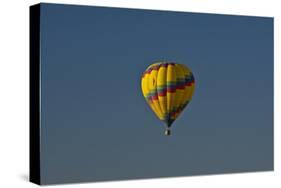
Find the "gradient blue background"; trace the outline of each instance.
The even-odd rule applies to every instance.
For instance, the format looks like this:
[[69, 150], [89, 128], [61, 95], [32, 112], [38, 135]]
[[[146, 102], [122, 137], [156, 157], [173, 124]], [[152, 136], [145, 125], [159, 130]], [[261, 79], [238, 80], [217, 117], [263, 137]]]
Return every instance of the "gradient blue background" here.
[[[160, 11], [140, 10], [47, 4], [42, 4], [41, 9], [41, 157], [42, 184], [90, 181], [97, 181], [144, 178], [178, 176], [272, 170], [273, 166], [273, 18], [185, 13]], [[152, 63], [158, 60], [167, 60], [185, 64], [193, 70], [196, 82], [196, 90], [192, 101], [182, 115], [173, 124], [171, 137], [164, 136], [164, 124], [156, 118], [142, 96], [140, 85], [142, 72]]]

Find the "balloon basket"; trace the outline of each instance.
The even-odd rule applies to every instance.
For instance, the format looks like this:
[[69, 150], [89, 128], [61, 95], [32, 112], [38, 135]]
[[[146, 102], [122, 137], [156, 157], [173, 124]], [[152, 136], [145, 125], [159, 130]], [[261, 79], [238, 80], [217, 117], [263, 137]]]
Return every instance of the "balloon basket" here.
[[166, 137], [167, 136], [171, 135], [171, 130], [170, 129], [166, 129], [165, 132]]

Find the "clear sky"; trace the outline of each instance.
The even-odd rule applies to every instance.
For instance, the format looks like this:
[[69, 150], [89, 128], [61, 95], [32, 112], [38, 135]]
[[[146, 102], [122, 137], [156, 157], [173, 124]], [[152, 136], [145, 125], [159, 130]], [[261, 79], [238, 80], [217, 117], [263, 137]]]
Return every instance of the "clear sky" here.
[[[55, 183], [114, 180], [224, 173], [273, 170], [273, 19], [269, 18], [187, 13], [78, 6], [43, 4], [41, 11], [41, 140], [41, 165], [42, 183]], [[196, 82], [196, 89], [192, 101], [182, 114], [174, 123], [171, 137], [164, 136], [164, 124], [157, 119], [143, 98], [140, 85], [142, 73], [149, 65], [158, 60], [166, 60], [185, 64], [192, 69]]]

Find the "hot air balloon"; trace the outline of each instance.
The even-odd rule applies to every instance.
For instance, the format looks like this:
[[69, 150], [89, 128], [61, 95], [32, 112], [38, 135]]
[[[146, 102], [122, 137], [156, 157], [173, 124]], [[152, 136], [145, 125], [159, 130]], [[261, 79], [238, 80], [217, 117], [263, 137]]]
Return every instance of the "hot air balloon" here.
[[184, 109], [189, 103], [192, 97], [194, 91], [195, 83], [194, 77], [190, 69], [187, 67], [185, 65], [171, 62], [158, 62], [149, 66], [145, 71], [142, 76], [141, 85], [143, 94], [145, 99], [149, 105], [152, 110], [159, 119], [165, 123], [165, 135], [170, 135], [172, 123], [176, 120]]

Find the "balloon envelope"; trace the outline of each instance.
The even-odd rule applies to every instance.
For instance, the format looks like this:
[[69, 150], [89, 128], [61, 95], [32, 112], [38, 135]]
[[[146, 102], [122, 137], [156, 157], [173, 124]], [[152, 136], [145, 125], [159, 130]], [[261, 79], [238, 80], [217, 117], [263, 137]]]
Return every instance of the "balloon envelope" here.
[[158, 62], [149, 66], [145, 71], [142, 76], [141, 86], [143, 94], [147, 102], [153, 111], [159, 119], [165, 122], [167, 127], [170, 127], [190, 101], [192, 97], [194, 90], [195, 82], [193, 74], [189, 68], [182, 64], [163, 62]]

